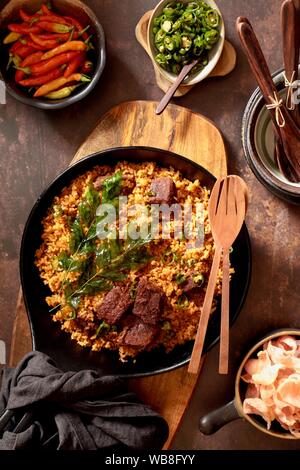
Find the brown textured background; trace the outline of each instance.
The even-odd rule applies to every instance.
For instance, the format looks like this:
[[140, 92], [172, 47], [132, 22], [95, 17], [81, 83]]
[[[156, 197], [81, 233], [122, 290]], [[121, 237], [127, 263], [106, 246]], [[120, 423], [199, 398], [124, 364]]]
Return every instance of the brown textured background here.
[[[178, 104], [204, 114], [215, 122], [224, 134], [229, 158], [229, 172], [240, 174], [248, 183], [251, 194], [250, 205], [247, 219], [252, 241], [253, 255], [253, 274], [251, 287], [243, 312], [231, 331], [231, 373], [226, 377], [217, 375], [218, 347], [211, 351], [200, 379], [198, 388], [174, 444], [175, 449], [299, 449], [299, 444], [266, 437], [242, 421], [231, 423], [212, 437], [202, 437], [197, 430], [198, 417], [232, 398], [234, 383], [234, 373], [245, 347], [271, 329], [287, 326], [300, 327], [299, 304], [300, 251], [298, 236], [300, 208], [288, 205], [277, 199], [264, 189], [248, 169], [241, 146], [241, 120], [244, 108], [255, 83], [238, 44], [234, 29], [235, 18], [240, 15], [247, 16], [254, 24], [272, 71], [282, 66], [279, 26], [279, 11], [281, 0], [217, 0], [225, 19], [228, 38], [238, 49], [238, 61], [236, 69], [230, 76], [220, 79], [212, 79], [194, 88], [186, 97], [176, 100]], [[19, 284], [18, 261], [20, 239], [27, 215], [37, 196], [50, 180], [67, 166], [74, 154], [101, 114], [119, 102], [137, 99], [159, 100], [162, 94], [156, 86], [151, 64], [145, 53], [135, 40], [134, 33], [135, 25], [144, 12], [156, 5], [156, 0], [90, 0], [86, 2], [97, 14], [105, 30], [107, 41], [107, 66], [95, 90], [83, 101], [61, 111], [46, 112], [25, 106], [9, 97], [6, 105], [0, 105], [0, 281], [0, 339], [6, 340], [9, 349]], [[1, 8], [7, 2], [0, 1]]]

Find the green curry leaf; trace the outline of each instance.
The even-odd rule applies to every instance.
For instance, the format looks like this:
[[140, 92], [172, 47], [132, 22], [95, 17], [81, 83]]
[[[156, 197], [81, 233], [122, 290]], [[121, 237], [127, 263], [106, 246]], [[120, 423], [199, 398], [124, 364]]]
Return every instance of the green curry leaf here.
[[98, 327], [96, 331], [96, 339], [100, 334], [102, 332], [109, 331], [111, 328], [111, 326], [104, 321], [102, 321]]
[[109, 203], [107, 202], [112, 202], [114, 199], [120, 195], [122, 187], [122, 173], [123, 172], [119, 171], [112, 175], [113, 176], [107, 178], [103, 181], [102, 190], [102, 204]]
[[80, 222], [86, 226], [90, 226], [94, 219], [95, 219], [96, 211], [100, 203], [100, 199], [99, 192], [95, 190], [92, 184], [90, 184], [84, 196], [78, 206], [78, 210]]
[[59, 254], [58, 259], [58, 266], [62, 269], [69, 272], [80, 271], [84, 268], [83, 267], [84, 261], [77, 260], [71, 257], [64, 251]]
[[71, 235], [69, 243], [69, 247], [71, 254], [75, 253], [78, 249], [84, 237], [84, 235], [82, 227], [79, 219], [77, 218], [76, 218], [73, 223], [71, 227]]

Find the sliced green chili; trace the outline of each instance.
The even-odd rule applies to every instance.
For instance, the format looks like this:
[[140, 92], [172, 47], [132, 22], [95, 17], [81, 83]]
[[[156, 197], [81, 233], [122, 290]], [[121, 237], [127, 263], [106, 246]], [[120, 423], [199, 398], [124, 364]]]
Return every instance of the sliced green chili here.
[[216, 28], [218, 27], [220, 22], [220, 18], [218, 12], [215, 10], [211, 9], [206, 12], [205, 18], [205, 22], [207, 25], [208, 26], [212, 28]]
[[203, 1], [196, 0], [185, 4], [181, 2], [171, 2], [166, 5], [161, 15], [154, 19], [152, 31], [153, 33], [155, 47], [159, 53], [155, 56], [156, 62], [164, 69], [177, 75], [179, 74], [183, 66], [189, 63], [196, 58], [200, 62], [193, 69], [192, 74], [200, 70], [208, 64], [208, 56], [207, 51], [211, 50], [218, 41], [220, 36], [220, 14]]
[[166, 35], [166, 31], [162, 30], [164, 29], [159, 29], [155, 36], [155, 44], [160, 44], [164, 39]]
[[206, 45], [206, 49], [211, 49], [212, 46], [217, 42], [219, 38], [219, 34], [217, 30], [213, 29], [208, 31], [207, 31], [204, 36], [204, 40]]
[[193, 280], [197, 285], [197, 286], [201, 287], [203, 284], [205, 280], [204, 275], [202, 274], [198, 274], [200, 275], [195, 275], [193, 276]]
[[189, 300], [185, 294], [181, 294], [183, 295], [179, 296], [177, 303], [177, 306], [180, 308], [184, 308], [188, 307], [189, 303]]
[[178, 273], [175, 278], [176, 282], [178, 285], [183, 284], [186, 280], [186, 276], [184, 274], [180, 273]]
[[109, 331], [111, 328], [111, 326], [104, 321], [102, 321], [98, 327], [96, 331], [96, 335], [95, 333], [96, 339], [102, 332], [106, 331]]

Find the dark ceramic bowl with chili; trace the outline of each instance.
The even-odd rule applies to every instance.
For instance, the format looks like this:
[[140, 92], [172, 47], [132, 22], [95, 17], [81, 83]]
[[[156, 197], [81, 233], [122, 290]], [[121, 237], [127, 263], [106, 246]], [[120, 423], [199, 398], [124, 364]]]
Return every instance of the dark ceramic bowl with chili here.
[[[119, 375], [129, 377], [146, 376], [169, 371], [189, 363], [194, 341], [189, 341], [182, 345], [177, 346], [168, 354], [162, 347], [139, 353], [134, 361], [120, 362], [118, 351], [109, 351], [93, 352], [89, 349], [81, 347], [64, 332], [60, 328], [53, 320], [45, 299], [50, 293], [49, 289], [43, 282], [35, 265], [35, 252], [41, 246], [42, 221], [52, 203], [55, 196], [59, 195], [63, 188], [67, 187], [73, 179], [99, 165], [108, 165], [113, 167], [120, 161], [126, 161], [135, 163], [156, 162], [158, 166], [175, 168], [192, 181], [198, 179], [203, 186], [211, 189], [215, 182], [215, 177], [199, 165], [184, 157], [168, 151], [143, 147], [122, 147], [108, 150], [94, 154], [81, 160], [70, 167], [57, 177], [40, 196], [37, 200], [30, 214], [24, 230], [21, 248], [20, 261], [20, 268], [22, 287], [27, 311], [31, 329], [33, 349], [44, 352], [54, 359], [63, 370], [77, 370], [89, 368], [98, 370], [105, 374]], [[232, 324], [240, 312], [248, 290], [251, 272], [251, 248], [247, 229], [244, 225], [234, 245], [231, 260], [235, 273], [230, 284], [230, 320]], [[220, 331], [220, 301], [217, 301], [217, 307], [209, 322], [204, 350], [206, 352], [218, 342]]]
[[32, 14], [36, 13], [44, 2], [41, 0], [11, 0], [1, 12], [0, 27], [0, 78], [4, 81], [7, 93], [23, 103], [28, 105], [47, 110], [63, 108], [77, 102], [87, 96], [93, 89], [97, 83], [104, 69], [106, 60], [105, 43], [105, 38], [103, 29], [96, 16], [91, 9], [79, 0], [55, 0], [51, 1], [53, 12], [65, 16], [71, 16], [82, 24], [83, 28], [88, 26], [89, 36], [92, 35], [91, 41], [94, 48], [87, 52], [87, 59], [93, 63], [93, 69], [90, 74], [91, 82], [80, 84], [69, 96], [59, 99], [34, 98], [25, 88], [15, 82], [15, 70], [12, 66], [7, 69], [7, 65], [9, 60], [9, 45], [3, 44], [3, 40], [8, 33], [7, 25], [11, 23], [18, 23], [21, 21], [19, 15], [20, 8], [23, 8], [28, 14]]
[[[289, 203], [300, 204], [300, 183], [293, 183], [289, 181], [282, 175], [278, 169], [274, 159], [274, 136], [273, 127], [269, 113], [266, 108], [264, 99], [258, 87], [253, 93], [249, 100], [244, 113], [242, 128], [242, 142], [246, 159], [252, 171], [259, 181], [273, 194]], [[283, 72], [282, 70], [273, 74], [273, 79], [280, 95], [284, 100], [286, 95]]]

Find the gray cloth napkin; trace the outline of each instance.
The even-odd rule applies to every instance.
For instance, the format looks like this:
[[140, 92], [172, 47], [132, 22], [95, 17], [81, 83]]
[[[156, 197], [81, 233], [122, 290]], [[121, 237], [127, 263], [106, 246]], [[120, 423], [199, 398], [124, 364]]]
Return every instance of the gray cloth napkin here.
[[[0, 417], [5, 410], [11, 410], [13, 415], [0, 434], [0, 450], [25, 449], [89, 450], [106, 449], [160, 450], [168, 436], [168, 427], [166, 421], [147, 406], [140, 403], [134, 394], [128, 392], [124, 381], [115, 376], [100, 376], [97, 372], [90, 370], [75, 372], [62, 372], [48, 356], [39, 352], [32, 352], [25, 356], [15, 369], [3, 369], [2, 374], [2, 382], [0, 396]], [[25, 425], [19, 426], [24, 428], [16, 431], [16, 425], [25, 416]]]

